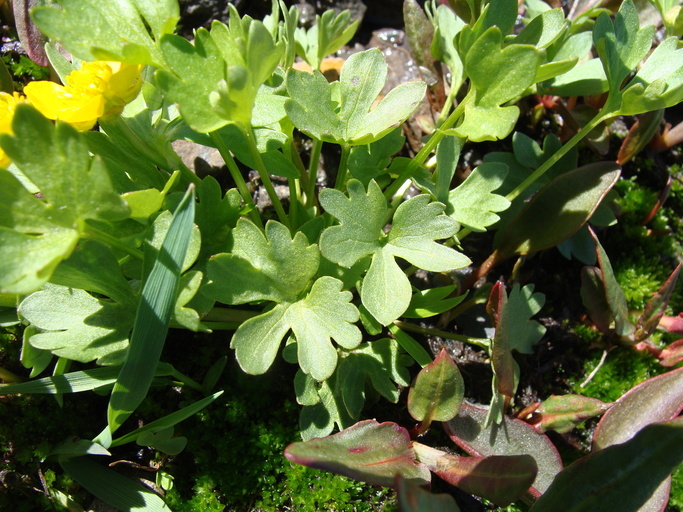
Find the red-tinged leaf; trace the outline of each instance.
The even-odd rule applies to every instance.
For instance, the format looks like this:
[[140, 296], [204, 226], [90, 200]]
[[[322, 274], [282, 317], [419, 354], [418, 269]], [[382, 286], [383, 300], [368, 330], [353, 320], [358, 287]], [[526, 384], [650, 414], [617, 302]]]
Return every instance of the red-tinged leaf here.
[[647, 303], [645, 308], [637, 323], [637, 329], [635, 335], [635, 340], [640, 341], [646, 339], [654, 332], [664, 314], [677, 281], [682, 265], [680, 263], [662, 286]]
[[634, 344], [633, 336], [635, 332], [635, 327], [630, 321], [628, 315], [628, 308], [625, 296], [615, 277], [611, 264], [607, 255], [594, 232], [590, 228], [589, 231], [595, 242], [597, 255], [607, 302], [615, 323], [615, 331], [623, 343]]
[[629, 161], [637, 154], [642, 151], [659, 130], [663, 117], [664, 109], [660, 109], [643, 114], [635, 124], [630, 129], [620, 148], [616, 162], [620, 165], [622, 165]]
[[683, 339], [680, 339], [673, 342], [660, 352], [658, 356], [660, 360], [660, 365], [667, 367], [671, 367], [683, 361]]
[[550, 440], [544, 435], [537, 432], [534, 428], [523, 421], [505, 416], [502, 425], [495, 424], [484, 427], [487, 414], [486, 410], [463, 403], [459, 414], [454, 419], [444, 423], [444, 428], [453, 441], [470, 455], [477, 456], [510, 455], [532, 455], [538, 467], [538, 473], [533, 483], [533, 487], [529, 490], [531, 494], [537, 497], [549, 487], [553, 479], [563, 468], [559, 453]]
[[22, 45], [27, 54], [32, 61], [41, 66], [48, 66], [49, 63], [44, 46], [46, 38], [37, 28], [29, 16], [29, 10], [37, 6], [42, 5], [46, 2], [39, 0], [13, 0], [12, 4], [17, 34]]
[[679, 313], [679, 315], [675, 317], [667, 316], [663, 316], [660, 320], [659, 327], [668, 331], [669, 332], [683, 332], [683, 313]]
[[508, 297], [503, 283], [499, 280], [492, 290], [486, 308], [496, 328], [491, 351], [491, 357], [492, 367], [495, 375], [494, 384], [494, 390], [506, 397], [505, 406], [512, 397], [516, 391], [515, 362], [512, 355], [511, 343], [509, 330], [510, 324], [514, 319], [509, 318]]
[[459, 370], [445, 349], [443, 348], [435, 360], [419, 372], [409, 391], [407, 404], [409, 412], [413, 418], [422, 422], [426, 426], [433, 421], [447, 421], [451, 419], [457, 414], [464, 397], [464, 382]]
[[554, 395], [545, 400], [532, 415], [528, 422], [536, 427], [537, 431], [544, 432], [549, 430], [553, 430], [559, 433], [565, 433], [571, 431], [574, 427], [587, 419], [600, 415], [610, 408], [612, 404], [605, 403], [597, 399], [576, 395], [568, 394], [570, 395]]
[[658, 510], [648, 507], [652, 495], [665, 483], [668, 476], [683, 460], [683, 417], [666, 423], [658, 423], [646, 426], [629, 441], [611, 446], [578, 460], [557, 476], [550, 487], [529, 511], [532, 512], [587, 512], [636, 512], [642, 510]]
[[608, 330], [611, 324], [613, 317], [606, 297], [606, 293], [601, 270], [596, 267], [588, 266], [581, 269], [581, 283], [580, 294], [584, 305], [588, 311], [591, 319], [599, 331], [604, 333]]
[[461, 512], [453, 497], [447, 494], [432, 494], [413, 481], [407, 480], [398, 475], [394, 485], [397, 490], [398, 496], [398, 504], [400, 512]]
[[396, 475], [400, 473], [404, 478], [417, 480], [422, 484], [428, 484], [431, 479], [429, 471], [423, 464], [417, 462], [407, 430], [392, 422], [379, 423], [374, 420], [364, 420], [334, 435], [290, 444], [284, 451], [285, 457], [293, 462], [317, 469], [321, 469], [376, 485], [392, 486]]
[[418, 443], [414, 443], [414, 448], [419, 460], [442, 479], [466, 492], [485, 498], [499, 506], [506, 506], [518, 499], [527, 491], [536, 478], [538, 468], [534, 458], [529, 455], [520, 455], [477, 457], [463, 457], [447, 453]]
[[486, 310], [493, 325], [498, 326], [500, 319], [500, 315], [507, 301], [507, 296], [504, 284], [502, 281], [497, 281], [491, 290], [488, 301], [486, 305]]
[[642, 428], [652, 423], [667, 421], [677, 416], [683, 409], [683, 367], [649, 379], [636, 386], [623, 395], [605, 414], [599, 423], [594, 434], [592, 448], [595, 452], [611, 445], [622, 443], [630, 439]]

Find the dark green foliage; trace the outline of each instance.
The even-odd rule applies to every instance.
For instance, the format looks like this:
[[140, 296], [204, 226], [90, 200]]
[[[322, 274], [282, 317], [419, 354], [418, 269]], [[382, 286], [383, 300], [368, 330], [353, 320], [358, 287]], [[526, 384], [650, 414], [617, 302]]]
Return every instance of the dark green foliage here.
[[[300, 440], [298, 421], [299, 407], [294, 401], [291, 383], [294, 367], [279, 363], [263, 376], [244, 375], [232, 357], [216, 389], [226, 389], [225, 395], [205, 410], [178, 426], [177, 434], [188, 437], [188, 447], [164, 469], [174, 476], [174, 488], [165, 496], [173, 512], [217, 511], [221, 510], [240, 511], [270, 511], [291, 510], [300, 512], [333, 511], [356, 511], [360, 512], [391, 511], [393, 490], [377, 488], [346, 478], [292, 464], [281, 453], [289, 443]], [[185, 361], [190, 367], [181, 369], [194, 377], [193, 370], [203, 371], [221, 348], [209, 343], [209, 338], [197, 337], [192, 343], [207, 343], [204, 350], [194, 351]], [[184, 342], [171, 343], [171, 349], [179, 348]]]

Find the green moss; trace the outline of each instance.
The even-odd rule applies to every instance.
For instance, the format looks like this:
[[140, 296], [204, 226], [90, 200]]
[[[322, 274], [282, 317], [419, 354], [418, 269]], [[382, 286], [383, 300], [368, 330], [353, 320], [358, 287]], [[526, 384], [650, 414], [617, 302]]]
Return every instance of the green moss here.
[[219, 388], [227, 390], [224, 397], [197, 415], [178, 426], [176, 433], [188, 437], [188, 448], [163, 469], [174, 476], [175, 486], [166, 496], [173, 512], [189, 512], [211, 510], [250, 511], [271, 511], [290, 510], [300, 512], [328, 511], [352, 512], [394, 511], [391, 490], [374, 487], [322, 471], [314, 470], [290, 463], [283, 455], [283, 451], [289, 443], [300, 440], [298, 429], [299, 406], [293, 401], [292, 368], [282, 363], [266, 375], [254, 377], [243, 374], [232, 362], [219, 383]]
[[[583, 387], [581, 386], [582, 380], [570, 380], [572, 392], [599, 399], [606, 402], [612, 402], [616, 400], [633, 387], [651, 377], [664, 373], [667, 369], [658, 364], [657, 360], [648, 354], [636, 351], [627, 347], [617, 347], [609, 352], [603, 364], [588, 383]], [[596, 369], [602, 356], [602, 352], [594, 350], [584, 364], [584, 375], [588, 375]]]

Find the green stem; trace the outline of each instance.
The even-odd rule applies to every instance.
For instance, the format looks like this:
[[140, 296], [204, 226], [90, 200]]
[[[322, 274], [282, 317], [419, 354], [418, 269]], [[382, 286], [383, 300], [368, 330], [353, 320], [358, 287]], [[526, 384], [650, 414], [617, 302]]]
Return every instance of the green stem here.
[[288, 182], [290, 198], [289, 218], [292, 226], [295, 228], [299, 226], [298, 221], [298, 217], [300, 189], [299, 180], [292, 178], [288, 178]]
[[515, 199], [528, 187], [532, 184], [557, 162], [571, 149], [575, 146], [607, 117], [602, 110], [555, 153], [542, 164], [520, 184], [507, 194], [506, 198], [510, 201]]
[[339, 190], [343, 192], [346, 188], [348, 166], [348, 161], [350, 153], [351, 146], [347, 144], [341, 146], [342, 151], [336, 178], [335, 183], [335, 189]]
[[267, 170], [256, 145], [252, 127], [250, 126], [247, 128], [241, 126], [247, 139], [251, 155], [256, 165], [256, 169], [259, 173], [260, 178], [266, 190], [281, 223], [291, 230], [290, 221], [275, 190]]
[[86, 224], [82, 236], [84, 238], [99, 241], [111, 247], [118, 249], [135, 258], [143, 261], [143, 252], [130, 246], [124, 242], [113, 236], [96, 228], [92, 225]]
[[23, 378], [17, 375], [2, 367], [0, 367], [0, 379], [4, 380], [7, 383], [13, 383], [20, 382], [24, 380]]
[[464, 112], [464, 105], [466, 104], [467, 96], [449, 116], [440, 128], [436, 130], [430, 139], [425, 144], [414, 158], [410, 162], [404, 171], [398, 177], [385, 191], [385, 196], [388, 200], [395, 194], [405, 181], [411, 178], [415, 171], [422, 166], [429, 156], [436, 148], [438, 144], [446, 134], [446, 130], [452, 127]]
[[317, 173], [323, 141], [317, 139], [313, 139], [313, 147], [311, 153], [308, 170], [308, 187], [306, 191], [306, 206], [309, 208], [315, 206], [316, 202], [315, 195], [317, 180]]
[[[553, 166], [607, 117], [609, 115], [602, 112], [606, 109], [603, 108], [595, 117], [580, 130], [555, 153], [542, 164], [530, 175], [521, 183], [505, 196], [510, 201], [512, 201], [521, 195], [522, 192], [532, 184]], [[471, 229], [465, 228], [457, 232], [457, 237], [460, 241], [471, 233]]]
[[263, 228], [263, 224], [250, 192], [242, 175], [233, 157], [224, 141], [218, 133], [214, 131], [210, 135], [212, 141], [215, 145], [227, 166], [241, 196], [246, 205], [250, 207], [249, 215], [254, 223], [261, 228]]
[[490, 349], [490, 340], [486, 339], [474, 338], [445, 331], [423, 327], [403, 321], [395, 321], [394, 324], [403, 330], [416, 333], [460, 341], [486, 349]]

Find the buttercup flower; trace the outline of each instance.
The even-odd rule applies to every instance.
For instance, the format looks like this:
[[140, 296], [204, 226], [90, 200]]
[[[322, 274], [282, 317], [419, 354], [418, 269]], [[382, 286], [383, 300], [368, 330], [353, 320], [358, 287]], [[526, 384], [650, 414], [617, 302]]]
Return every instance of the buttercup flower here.
[[[12, 123], [17, 104], [24, 101], [24, 97], [17, 93], [9, 94], [5, 92], [0, 92], [0, 133], [5, 134], [13, 134]], [[0, 167], [4, 168], [8, 166], [11, 161], [1, 148], [0, 151]]]
[[92, 128], [98, 119], [112, 117], [120, 114], [124, 106], [137, 96], [142, 85], [141, 72], [142, 66], [125, 64], [118, 62], [97, 61], [83, 63], [81, 67], [67, 75], [64, 86], [48, 81], [38, 81], [30, 83], [23, 89], [30, 103], [46, 117], [53, 120], [59, 120], [69, 123], [80, 131], [86, 131]]

